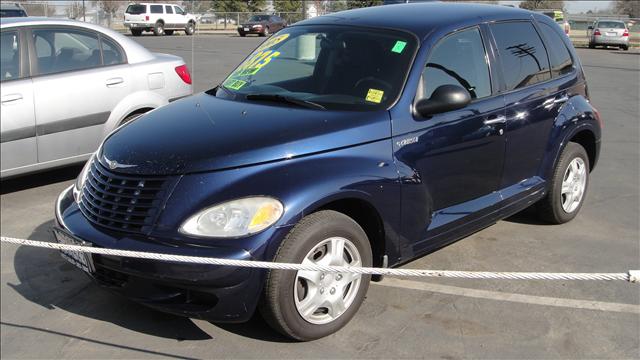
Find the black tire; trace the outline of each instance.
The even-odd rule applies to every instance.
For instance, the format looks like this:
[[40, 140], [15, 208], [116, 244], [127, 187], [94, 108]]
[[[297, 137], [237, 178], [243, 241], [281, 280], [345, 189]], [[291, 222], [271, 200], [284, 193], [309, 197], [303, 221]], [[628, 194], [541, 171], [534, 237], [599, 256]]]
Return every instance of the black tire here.
[[164, 25], [162, 22], [157, 22], [154, 26], [154, 27], [153, 31], [155, 36], [161, 36], [165, 34]]
[[[262, 299], [260, 303], [260, 311], [263, 317], [270, 326], [287, 337], [301, 341], [308, 341], [324, 337], [337, 331], [347, 324], [357, 311], [363, 301], [369, 286], [370, 280], [370, 275], [362, 275], [360, 285], [352, 302], [344, 312], [331, 322], [324, 324], [314, 324], [304, 319], [297, 310], [294, 298], [294, 286], [296, 286], [296, 271], [273, 270], [268, 273]], [[292, 229], [280, 246], [275, 257], [274, 262], [284, 262], [301, 263], [307, 254], [315, 247], [323, 241], [332, 237], [342, 237], [349, 240], [357, 248], [363, 267], [372, 266], [372, 257], [370, 244], [365, 232], [353, 219], [339, 212], [328, 210], [324, 210], [306, 216]]]
[[130, 114], [121, 121], [119, 125], [122, 125], [131, 122], [145, 114], [147, 112], [140, 112], [138, 113]]
[[240, 37], [246, 37], [246, 33], [242, 32], [239, 33]]
[[591, 43], [590, 42], [588, 46], [590, 49], [594, 49], [595, 47], [595, 45]]
[[194, 34], [195, 32], [195, 24], [192, 22], [188, 22], [188, 23], [185, 28], [185, 34], [189, 36]]
[[165, 30], [165, 35], [166, 35], [170, 36], [174, 34], [174, 30]]
[[131, 29], [131, 33], [132, 35], [138, 37], [136, 36], [141, 36], [142, 32], [142, 30], [140, 29]]
[[629, 47], [625, 45], [623, 46], [620, 47], [620, 48], [625, 51], [628, 51]]
[[[585, 200], [588, 191], [589, 181], [589, 170], [590, 168], [589, 159], [585, 150], [579, 143], [569, 142], [561, 154], [553, 173], [549, 186], [548, 194], [537, 205], [538, 214], [541, 219], [553, 224], [561, 224], [572, 220], [579, 212]], [[581, 158], [586, 166], [586, 181], [581, 199], [577, 207], [570, 212], [565, 211], [562, 205], [562, 184], [568, 167], [575, 158]]]
[[265, 27], [265, 28], [262, 33], [259, 34], [259, 36], [265, 37], [269, 36], [270, 32], [269, 34], [269, 27]]

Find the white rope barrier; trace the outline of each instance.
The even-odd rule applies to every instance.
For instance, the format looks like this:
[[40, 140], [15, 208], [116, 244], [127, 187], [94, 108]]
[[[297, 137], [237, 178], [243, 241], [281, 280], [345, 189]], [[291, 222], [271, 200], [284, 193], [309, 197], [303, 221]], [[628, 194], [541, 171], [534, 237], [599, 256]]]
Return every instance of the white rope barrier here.
[[533, 280], [576, 280], [625, 281], [633, 283], [640, 283], [640, 270], [630, 270], [625, 273], [552, 273], [530, 272], [493, 272], [399, 269], [360, 267], [328, 266], [243, 260], [226, 259], [176, 255], [103, 248], [47, 242], [5, 237], [0, 237], [0, 242], [21, 245], [73, 252], [80, 252], [105, 255], [186, 263], [202, 264], [269, 269], [298, 271], [302, 270], [332, 273], [347, 273], [394, 276], [399, 277], [430, 277], [453, 278], [482, 279]]

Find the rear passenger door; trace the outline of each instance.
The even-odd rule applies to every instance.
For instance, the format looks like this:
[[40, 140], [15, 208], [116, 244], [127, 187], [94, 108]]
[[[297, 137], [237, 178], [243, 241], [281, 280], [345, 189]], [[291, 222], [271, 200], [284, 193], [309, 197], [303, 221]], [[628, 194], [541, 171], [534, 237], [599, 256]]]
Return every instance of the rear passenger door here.
[[27, 47], [19, 29], [9, 29], [1, 31], [0, 40], [0, 127], [0, 159], [1, 171], [18, 168], [24, 166], [33, 165], [37, 163], [36, 137], [33, 95], [33, 85], [28, 73], [28, 58]]
[[[540, 169], [552, 126], [560, 108], [569, 99], [566, 86], [563, 80], [553, 81], [547, 52], [539, 33], [531, 21], [498, 22], [490, 25], [497, 49], [502, 71], [502, 89], [505, 93], [506, 113], [506, 150], [504, 172], [500, 188], [505, 188], [526, 180], [542, 180], [534, 177], [540, 174]], [[569, 68], [561, 69], [566, 66], [558, 63], [555, 71], [559, 74], [564, 73]]]
[[36, 126], [38, 142], [38, 159], [40, 163], [89, 154], [96, 149], [104, 133], [104, 125], [116, 104], [130, 92], [131, 84], [129, 71], [124, 52], [114, 41], [93, 31], [68, 27], [37, 27], [30, 30], [32, 42], [32, 67], [35, 71], [33, 79], [35, 104]]

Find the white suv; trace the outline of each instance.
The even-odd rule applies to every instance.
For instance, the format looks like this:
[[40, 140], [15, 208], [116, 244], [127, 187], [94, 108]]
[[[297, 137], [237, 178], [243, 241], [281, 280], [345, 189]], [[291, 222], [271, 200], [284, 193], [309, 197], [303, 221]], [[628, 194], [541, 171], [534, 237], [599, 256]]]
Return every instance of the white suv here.
[[172, 4], [154, 3], [136, 3], [128, 6], [125, 12], [124, 25], [129, 28], [133, 36], [140, 36], [143, 31], [152, 31], [157, 37], [165, 34], [172, 35], [175, 30], [184, 30], [187, 35], [191, 35], [195, 32], [196, 20], [195, 16], [184, 11], [180, 6]]

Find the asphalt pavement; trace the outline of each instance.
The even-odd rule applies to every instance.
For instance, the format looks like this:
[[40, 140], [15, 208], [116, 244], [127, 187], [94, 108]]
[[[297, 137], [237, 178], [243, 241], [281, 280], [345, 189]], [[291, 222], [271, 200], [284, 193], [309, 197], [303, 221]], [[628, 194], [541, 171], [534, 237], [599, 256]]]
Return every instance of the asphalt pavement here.
[[[640, 286], [621, 282], [530, 281], [419, 279], [386, 280], [371, 286], [366, 300], [355, 318], [339, 333], [310, 343], [293, 343], [273, 332], [258, 316], [245, 324], [216, 324], [159, 313], [114, 295], [92, 284], [84, 274], [49, 250], [1, 245], [1, 293], [0, 357], [5, 358], [138, 358], [161, 357], [192, 358], [472, 358], [637, 358], [640, 353]], [[560, 227], [542, 224], [527, 212], [519, 214], [427, 256], [407, 264], [405, 268], [493, 271], [616, 272], [640, 268], [640, 183], [639, 109], [640, 54], [636, 52], [579, 49], [594, 106], [600, 110], [604, 123], [602, 154], [592, 177], [586, 201], [577, 219]], [[78, 166], [2, 182], [0, 202], [1, 235], [52, 241], [53, 207], [57, 194], [72, 182], [79, 170]], [[189, 37], [141, 37], [135, 39], [151, 50], [183, 56], [191, 70], [196, 91], [203, 91], [217, 85], [263, 38], [216, 35]]]

